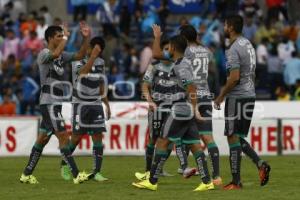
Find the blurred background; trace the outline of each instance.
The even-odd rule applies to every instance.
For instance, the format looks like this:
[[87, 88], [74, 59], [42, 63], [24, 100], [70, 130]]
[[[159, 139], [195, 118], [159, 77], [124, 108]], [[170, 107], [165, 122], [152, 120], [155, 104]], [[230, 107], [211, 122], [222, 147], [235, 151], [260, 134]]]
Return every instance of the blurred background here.
[[[45, 47], [44, 32], [49, 25], [59, 25], [66, 21], [69, 25], [71, 32], [65, 51], [76, 51], [80, 48], [81, 40], [78, 24], [79, 20], [86, 20], [92, 27], [92, 36], [100, 35], [104, 37], [106, 42], [106, 47], [103, 53], [103, 57], [106, 63], [107, 75], [109, 86], [109, 97], [111, 101], [141, 101], [140, 85], [142, 77], [152, 59], [152, 35], [151, 24], [156, 23], [161, 25], [163, 32], [171, 36], [177, 33], [178, 28], [184, 24], [192, 24], [198, 32], [199, 40], [205, 45], [210, 48], [214, 55], [213, 67], [209, 69], [209, 83], [211, 91], [217, 95], [224, 84], [226, 79], [223, 25], [223, 20], [227, 15], [238, 14], [244, 16], [244, 36], [252, 42], [256, 49], [257, 56], [256, 79], [256, 86], [257, 98], [261, 100], [300, 101], [300, 61], [297, 49], [300, 49], [300, 34], [299, 30], [300, 20], [300, 1], [296, 0], [163, 0], [48, 0], [36, 0], [0, 0], [0, 115], [38, 115], [39, 83], [39, 73], [36, 61], [37, 55], [41, 49]], [[71, 68], [67, 68], [66, 79], [71, 80]]]

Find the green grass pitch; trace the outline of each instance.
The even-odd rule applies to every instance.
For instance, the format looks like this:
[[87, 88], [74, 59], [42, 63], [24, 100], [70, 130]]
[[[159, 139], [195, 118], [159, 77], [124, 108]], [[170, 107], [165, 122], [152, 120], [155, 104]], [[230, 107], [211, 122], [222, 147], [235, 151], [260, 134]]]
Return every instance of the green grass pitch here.
[[[59, 167], [60, 157], [42, 157], [34, 173], [41, 184], [36, 185], [20, 184], [19, 178], [24, 167], [27, 161], [26, 157], [6, 158], [0, 158], [0, 200], [26, 200], [77, 200], [107, 199], [111, 200], [115, 199], [126, 200], [168, 199], [172, 200], [179, 199], [193, 200], [191, 199], [234, 200], [254, 199], [257, 200], [293, 200], [300, 199], [299, 195], [300, 183], [300, 156], [263, 157], [272, 165], [271, 178], [269, 184], [264, 187], [260, 187], [257, 170], [248, 158], [243, 157], [242, 168], [242, 180], [244, 185], [244, 189], [239, 191], [223, 191], [219, 189], [212, 191], [198, 193], [191, 191], [200, 183], [200, 178], [196, 176], [186, 180], [176, 173], [178, 165], [176, 157], [172, 156], [167, 162], [165, 167], [166, 171], [175, 175], [174, 177], [170, 177], [160, 178], [159, 183], [158, 191], [154, 192], [134, 188], [131, 184], [135, 179], [133, 174], [137, 171], [143, 171], [144, 167], [144, 161], [143, 157], [104, 157], [102, 174], [111, 179], [107, 182], [101, 183], [90, 181], [79, 185], [75, 185], [71, 182], [66, 182], [61, 179]], [[225, 183], [230, 181], [229, 163], [227, 157], [221, 157], [221, 174]], [[81, 169], [91, 170], [93, 162], [91, 157], [75, 157]], [[195, 165], [194, 160], [190, 158], [190, 165]]]

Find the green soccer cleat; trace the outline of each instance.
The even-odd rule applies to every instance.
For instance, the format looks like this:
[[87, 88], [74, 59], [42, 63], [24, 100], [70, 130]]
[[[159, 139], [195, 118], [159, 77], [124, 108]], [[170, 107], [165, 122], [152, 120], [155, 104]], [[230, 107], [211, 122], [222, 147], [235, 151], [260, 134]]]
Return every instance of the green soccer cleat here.
[[137, 180], [142, 181], [146, 180], [150, 178], [150, 172], [148, 171], [144, 173], [137, 172], [134, 174], [137, 179]]
[[23, 174], [22, 174], [20, 178], [20, 182], [23, 183], [34, 184], [38, 184], [39, 183], [36, 178], [35, 176], [31, 175], [27, 175], [27, 176]]
[[145, 189], [153, 191], [156, 191], [158, 186], [156, 185], [158, 184], [152, 184], [148, 179], [140, 182], [134, 183], [131, 184], [134, 186], [140, 189]]
[[103, 176], [100, 172], [96, 173], [94, 176], [94, 180], [100, 182], [106, 181], [109, 179], [104, 177]]
[[76, 178], [73, 178], [73, 182], [74, 184], [78, 184], [83, 183], [83, 182], [88, 180], [90, 178], [87, 178], [91, 175], [89, 174], [88, 174], [85, 172], [79, 172]]
[[62, 165], [61, 168], [61, 176], [64, 180], [68, 181], [72, 179], [72, 176], [70, 168], [66, 165]]
[[205, 191], [212, 190], [216, 189], [214, 187], [214, 185], [211, 181], [211, 183], [205, 184], [206, 183], [202, 183], [195, 189], [193, 190], [199, 192]]

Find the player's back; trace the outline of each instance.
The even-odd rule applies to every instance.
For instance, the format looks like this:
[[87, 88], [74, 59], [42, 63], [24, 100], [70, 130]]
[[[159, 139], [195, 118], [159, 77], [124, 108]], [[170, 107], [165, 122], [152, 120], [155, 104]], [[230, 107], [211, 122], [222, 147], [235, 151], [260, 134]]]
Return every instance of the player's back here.
[[197, 88], [197, 96], [200, 97], [209, 96], [210, 92], [208, 82], [208, 68], [212, 58], [212, 54], [210, 50], [205, 47], [201, 45], [190, 45], [186, 50], [184, 55], [187, 59], [191, 61], [192, 69], [193, 67], [194, 83]]
[[226, 65], [227, 73], [237, 68], [240, 70], [240, 78], [239, 82], [232, 90], [227, 96], [234, 97], [255, 97], [255, 77], [256, 59], [255, 50], [249, 40], [241, 36], [232, 43], [226, 51], [226, 57], [227, 61]]

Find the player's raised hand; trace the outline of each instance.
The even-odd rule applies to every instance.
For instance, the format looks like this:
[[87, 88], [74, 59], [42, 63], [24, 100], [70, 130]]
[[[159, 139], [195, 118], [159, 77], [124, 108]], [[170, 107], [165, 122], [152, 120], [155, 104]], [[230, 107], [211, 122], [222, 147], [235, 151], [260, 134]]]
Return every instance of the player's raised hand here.
[[153, 34], [155, 38], [160, 38], [163, 33], [161, 31], [161, 27], [158, 25], [157, 24], [153, 24], [152, 26]]
[[70, 35], [70, 33], [68, 27], [68, 23], [66, 22], [64, 22], [62, 26], [63, 31], [64, 35], [64, 36], [69, 37]]
[[90, 37], [91, 33], [91, 29], [87, 23], [83, 21], [81, 22], [80, 23], [80, 31], [82, 35], [82, 36], [86, 38], [86, 37]]
[[97, 58], [101, 52], [102, 51], [101, 47], [97, 44], [96, 44], [93, 49], [91, 53], [91, 57], [93, 58]]

